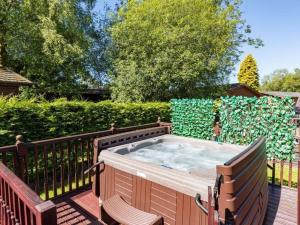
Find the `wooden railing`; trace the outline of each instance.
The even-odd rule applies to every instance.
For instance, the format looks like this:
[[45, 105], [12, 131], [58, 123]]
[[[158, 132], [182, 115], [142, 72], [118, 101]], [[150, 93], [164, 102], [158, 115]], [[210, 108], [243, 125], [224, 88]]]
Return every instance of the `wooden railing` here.
[[273, 160], [268, 162], [268, 174], [270, 182], [275, 185], [286, 186], [292, 188], [297, 188], [299, 174], [298, 163], [300, 162], [294, 161], [283, 161]]
[[0, 161], [5, 165], [11, 168], [11, 169], [16, 168], [17, 164], [16, 161], [16, 155], [17, 149], [16, 145], [10, 145], [12, 146], [8, 146], [0, 147]]
[[9, 169], [2, 163], [0, 161], [0, 224], [5, 225], [25, 224], [28, 225], [57, 225], [56, 214], [56, 206], [50, 201], [42, 201], [38, 195], [34, 192], [20, 179]]
[[[95, 138], [106, 136], [114, 134], [153, 127], [169, 125], [169, 124], [159, 122], [144, 125], [121, 128], [116, 128], [114, 124], [112, 124], [111, 129], [103, 131], [52, 139], [32, 142], [30, 143], [24, 143], [22, 136], [17, 136], [17, 140], [16, 145], [4, 147], [0, 148], [1, 158], [4, 163], [13, 170], [14, 170], [18, 177], [22, 180], [38, 194], [41, 198], [46, 200], [51, 199], [69, 192], [86, 186], [92, 184], [92, 178], [90, 174], [84, 174], [84, 171], [93, 165], [93, 142]], [[7, 159], [9, 155], [10, 160]]]

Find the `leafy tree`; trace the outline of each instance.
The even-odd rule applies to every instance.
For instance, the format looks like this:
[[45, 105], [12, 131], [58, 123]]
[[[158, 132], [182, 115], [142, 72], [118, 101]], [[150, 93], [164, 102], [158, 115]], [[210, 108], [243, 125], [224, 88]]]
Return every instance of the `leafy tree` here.
[[256, 61], [252, 55], [250, 53], [249, 56], [248, 54], [242, 63], [241, 63], [239, 71], [238, 76], [239, 83], [245, 84], [252, 88], [256, 90], [258, 90], [259, 86], [259, 77], [257, 65]]
[[261, 89], [264, 91], [279, 91], [296, 92], [300, 92], [300, 69], [295, 69], [294, 72], [290, 72], [286, 69], [278, 69], [280, 70], [275, 70], [272, 74], [265, 76], [262, 84]]
[[241, 16], [239, 1], [217, 0], [174, 0], [170, 1], [162, 0], [144, 0], [140, 1], [130, 0], [118, 10], [117, 21], [110, 30], [113, 45], [110, 52], [113, 67], [109, 73], [112, 84], [113, 98], [120, 101], [146, 101], [167, 100], [171, 98], [196, 97], [213, 95], [216, 86], [227, 81], [231, 71], [240, 54], [239, 47], [246, 42], [257, 46], [262, 44], [260, 40], [252, 39], [247, 36], [251, 31], [249, 26], [245, 26]]
[[75, 93], [86, 86], [91, 83], [95, 83], [97, 73], [104, 68], [98, 60], [98, 53], [104, 48], [101, 44], [103, 36], [99, 27], [94, 19], [93, 11], [95, 0], [67, 0], [63, 1], [55, 0], [50, 1], [36, 0], [14, 1], [16, 0], [0, 0], [0, 41], [2, 61], [4, 65], [11, 68], [15, 71], [20, 73], [31, 80], [35, 83], [34, 92], [39, 94], [50, 93], [54, 93], [62, 95]]

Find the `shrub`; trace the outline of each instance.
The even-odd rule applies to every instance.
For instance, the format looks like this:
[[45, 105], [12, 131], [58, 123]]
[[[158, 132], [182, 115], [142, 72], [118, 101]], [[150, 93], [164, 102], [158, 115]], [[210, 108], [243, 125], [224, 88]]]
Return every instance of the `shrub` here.
[[155, 122], [159, 115], [163, 121], [170, 121], [170, 107], [168, 103], [116, 103], [109, 101], [105, 101], [96, 103], [81, 101], [68, 101], [64, 99], [60, 99], [53, 102], [38, 102], [34, 99], [30, 100], [22, 100], [15, 98], [8, 99], [6, 98], [0, 98], [0, 146], [2, 146], [15, 143], [15, 135], [22, 134], [27, 141], [32, 141], [82, 133], [93, 132], [108, 129], [111, 123], [116, 123], [116, 127], [122, 127]]

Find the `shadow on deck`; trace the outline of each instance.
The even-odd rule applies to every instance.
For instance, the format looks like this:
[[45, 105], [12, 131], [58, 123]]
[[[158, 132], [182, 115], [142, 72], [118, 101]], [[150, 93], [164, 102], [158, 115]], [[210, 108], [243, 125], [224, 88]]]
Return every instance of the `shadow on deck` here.
[[[102, 225], [97, 221], [98, 213], [98, 199], [95, 197], [90, 189], [84, 189], [86, 190], [77, 191], [54, 200], [54, 202], [57, 206], [58, 218], [58, 225], [78, 225], [82, 224], [91, 225]], [[296, 216], [297, 214], [297, 193], [295, 189], [285, 188], [286, 187], [281, 188], [277, 186], [269, 185], [269, 200], [267, 213], [264, 225], [297, 225], [297, 220]]]
[[58, 225], [77, 225], [81, 224], [90, 225], [102, 225], [97, 221], [98, 215], [98, 199], [95, 197], [90, 189], [89, 190], [85, 189], [85, 190], [76, 191], [62, 197], [53, 200], [57, 207], [57, 219]]
[[285, 187], [279, 188], [281, 187], [269, 185], [269, 199], [268, 203], [267, 216], [266, 216], [264, 225], [297, 225], [297, 193], [296, 189], [293, 189]]

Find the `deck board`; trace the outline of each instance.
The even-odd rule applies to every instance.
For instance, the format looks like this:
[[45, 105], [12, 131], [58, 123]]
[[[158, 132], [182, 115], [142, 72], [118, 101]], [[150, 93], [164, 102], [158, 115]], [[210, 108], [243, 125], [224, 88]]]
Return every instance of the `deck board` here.
[[281, 188], [279, 186], [275, 186], [269, 185], [269, 197], [267, 214], [266, 216], [264, 225], [296, 225], [297, 223], [297, 193], [296, 189], [286, 188], [285, 187]]
[[98, 213], [98, 200], [93, 194], [91, 190], [80, 190], [82, 191], [77, 191], [59, 198], [53, 200], [57, 207], [57, 217], [58, 225], [102, 225], [97, 221]]
[[[58, 225], [78, 225], [82, 224], [91, 225], [102, 225], [97, 221], [98, 213], [98, 200], [93, 194], [91, 190], [83, 190], [72, 193], [56, 199], [54, 202], [57, 206], [58, 218]], [[296, 189], [285, 188], [281, 188], [277, 186], [269, 185], [269, 198], [267, 214], [265, 220], [264, 225], [297, 225], [297, 220], [296, 216], [297, 214], [297, 193]]]

